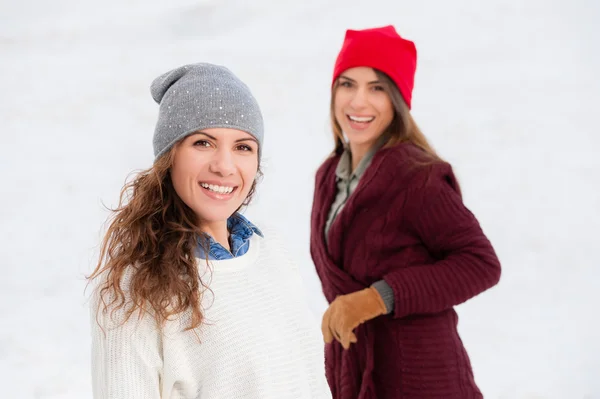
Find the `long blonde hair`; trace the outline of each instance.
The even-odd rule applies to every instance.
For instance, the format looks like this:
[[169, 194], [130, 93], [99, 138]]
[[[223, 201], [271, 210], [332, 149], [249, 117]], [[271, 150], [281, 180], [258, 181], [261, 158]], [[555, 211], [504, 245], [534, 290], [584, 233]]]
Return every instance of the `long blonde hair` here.
[[[189, 310], [191, 314], [191, 321], [187, 329], [197, 328], [204, 320], [200, 304], [201, 287], [208, 288], [200, 278], [194, 254], [201, 236], [196, 215], [178, 196], [171, 181], [170, 172], [174, 158], [175, 146], [171, 151], [159, 158], [152, 167], [139, 173], [122, 188], [118, 207], [112, 210], [107, 231], [102, 241], [98, 263], [91, 275], [87, 277], [89, 281], [102, 276], [100, 283], [96, 288], [100, 299], [98, 312], [123, 310], [125, 317], [123, 323], [135, 312], [152, 314], [159, 326], [173, 316]], [[248, 205], [257, 186], [255, 180], [243, 205]], [[126, 271], [130, 272], [126, 296], [122, 286]], [[208, 245], [206, 240], [200, 240], [203, 245]], [[261, 175], [259, 167], [257, 178]]]
[[[427, 179], [429, 179], [431, 169], [433, 165], [445, 162], [436, 152], [418, 126], [411, 114], [409, 109], [395, 83], [384, 73], [374, 68], [375, 72], [381, 85], [390, 98], [394, 109], [394, 116], [392, 121], [382, 134], [389, 137], [383, 148], [389, 148], [404, 143], [408, 142], [422, 150], [422, 156], [411, 160], [410, 167], [423, 168], [427, 168]], [[331, 156], [340, 155], [344, 151], [345, 145], [345, 141], [342, 130], [335, 116], [335, 92], [339, 85], [339, 77], [334, 83], [332, 89], [330, 108], [330, 119], [335, 145]], [[455, 189], [461, 196], [461, 190], [460, 185], [455, 178]]]
[[[375, 72], [381, 85], [390, 98], [394, 109], [394, 118], [386, 130], [383, 134], [387, 134], [389, 138], [384, 147], [390, 147], [405, 142], [410, 142], [421, 149], [431, 161], [441, 161], [441, 160], [420, 129], [413, 118], [402, 96], [395, 83], [384, 73], [374, 68]], [[344, 138], [342, 130], [335, 116], [335, 92], [339, 85], [339, 78], [333, 83], [330, 107], [330, 118], [335, 146], [333, 153], [338, 155], [342, 153], [344, 149]]]

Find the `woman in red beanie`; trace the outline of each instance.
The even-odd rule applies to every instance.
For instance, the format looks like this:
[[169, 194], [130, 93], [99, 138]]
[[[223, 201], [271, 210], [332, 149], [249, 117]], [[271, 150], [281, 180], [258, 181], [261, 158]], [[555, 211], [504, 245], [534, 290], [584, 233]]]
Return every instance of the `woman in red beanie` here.
[[457, 331], [457, 314], [453, 308], [495, 285], [500, 279], [500, 264], [494, 250], [475, 217], [463, 204], [458, 183], [450, 166], [437, 155], [417, 126], [410, 113], [416, 63], [416, 50], [413, 43], [400, 37], [392, 26], [357, 31], [349, 30], [335, 65], [332, 88], [331, 117], [335, 143], [334, 152], [317, 171], [311, 222], [311, 253], [327, 299], [330, 304], [323, 317], [322, 329], [326, 346], [326, 368], [328, 381], [335, 399], [388, 399], [431, 398], [460, 399], [483, 398], [476, 385], [468, 356]]

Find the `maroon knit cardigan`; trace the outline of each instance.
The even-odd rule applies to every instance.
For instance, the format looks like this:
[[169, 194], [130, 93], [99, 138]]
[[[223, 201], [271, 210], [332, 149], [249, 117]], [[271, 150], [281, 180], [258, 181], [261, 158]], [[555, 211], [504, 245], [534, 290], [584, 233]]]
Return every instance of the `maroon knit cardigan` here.
[[327, 377], [334, 399], [425, 399], [429, 398], [460, 399], [483, 398], [474, 381], [470, 361], [457, 331], [457, 315], [453, 308], [496, 284], [500, 277], [500, 264], [495, 252], [472, 213], [463, 205], [458, 185], [449, 163], [439, 162], [425, 166], [416, 162], [424, 160], [424, 153], [412, 144], [405, 143], [377, 152], [354, 192], [329, 229], [328, 246], [324, 239], [324, 229], [328, 213], [336, 195], [335, 171], [340, 156], [327, 159], [317, 172], [311, 223], [311, 254], [327, 300], [331, 303], [336, 296], [360, 290], [383, 278], [394, 291], [395, 305], [393, 314], [378, 317], [358, 327], [356, 331], [358, 342], [345, 351], [336, 340], [325, 348]]

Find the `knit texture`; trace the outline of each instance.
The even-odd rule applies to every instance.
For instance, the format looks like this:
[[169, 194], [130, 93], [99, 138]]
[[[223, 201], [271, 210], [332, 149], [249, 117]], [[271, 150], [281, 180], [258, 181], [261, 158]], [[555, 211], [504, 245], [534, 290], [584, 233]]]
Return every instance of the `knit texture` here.
[[386, 313], [391, 313], [394, 309], [394, 294], [393, 290], [388, 283], [384, 280], [380, 280], [370, 285], [375, 289], [376, 289], [378, 293], [383, 301], [386, 307]]
[[414, 43], [401, 37], [392, 25], [361, 30], [347, 30], [342, 47], [337, 57], [334, 68], [332, 84], [345, 70], [355, 67], [371, 67], [387, 74], [395, 83], [409, 109], [411, 107], [417, 61], [417, 51]]
[[261, 155], [264, 131], [263, 120], [259, 105], [246, 84], [225, 67], [206, 63], [196, 63], [182, 66], [160, 75], [151, 83], [151, 93], [153, 98], [160, 106], [153, 141], [155, 160], [167, 152], [175, 143], [196, 131], [208, 128], [230, 128], [244, 131], [255, 137], [259, 143], [259, 161]]
[[99, 313], [99, 322], [106, 331], [106, 336], [96, 322], [96, 307], [92, 303], [92, 362], [94, 398], [113, 399], [167, 399], [198, 398], [299, 399], [332, 398], [325, 377], [322, 344], [318, 320], [308, 311], [302, 291], [299, 272], [272, 231], [266, 230], [264, 239], [255, 233], [251, 238], [249, 251], [244, 255], [233, 259], [209, 262], [211, 271], [206, 267], [206, 261], [198, 260], [202, 279], [210, 288], [203, 297], [202, 306], [206, 318], [204, 324], [194, 331], [182, 331], [189, 322], [188, 314], [167, 323], [163, 331], [159, 331], [151, 317], [133, 318], [121, 327], [115, 327], [113, 322]]
[[414, 161], [424, 161], [423, 152], [411, 144], [405, 143], [378, 152], [344, 208], [333, 223], [328, 233], [328, 248], [325, 244], [324, 231], [327, 214], [336, 194], [335, 171], [339, 156], [328, 159], [317, 172], [311, 224], [311, 253], [326, 297], [330, 303], [339, 295], [355, 292], [384, 278], [394, 292], [395, 306], [391, 314], [378, 317], [358, 327], [355, 332], [359, 341], [345, 352], [337, 341], [326, 346], [326, 371], [334, 399], [426, 399], [431, 398], [460, 399], [483, 398], [475, 383], [469, 359], [457, 331], [457, 314], [452, 308], [496, 284], [500, 276], [500, 265], [494, 250], [473, 214], [464, 206], [450, 165], [441, 162], [419, 167]]

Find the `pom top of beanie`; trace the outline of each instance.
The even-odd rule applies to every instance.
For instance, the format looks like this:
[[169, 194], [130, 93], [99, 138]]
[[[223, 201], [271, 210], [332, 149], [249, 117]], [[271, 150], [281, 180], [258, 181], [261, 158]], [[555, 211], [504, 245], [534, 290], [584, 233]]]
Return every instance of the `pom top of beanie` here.
[[160, 104], [164, 96], [171, 87], [173, 85], [182, 80], [181, 85], [186, 81], [194, 80], [197, 76], [205, 79], [211, 76], [215, 78], [219, 77], [226, 78], [232, 78], [237, 79], [229, 69], [223, 66], [207, 63], [196, 63], [182, 66], [164, 73], [153, 80], [150, 88], [153, 99], [159, 104]]
[[258, 104], [247, 85], [234, 75], [228, 68], [208, 63], [197, 63], [185, 65], [167, 72], [157, 77], [152, 83], [150, 89], [153, 99], [160, 105], [158, 118], [153, 139], [155, 160], [167, 152], [178, 141], [199, 130], [209, 128], [230, 128], [244, 131], [255, 137], [259, 143], [259, 158], [261, 153], [264, 131], [262, 115]]
[[356, 67], [370, 67], [378, 70], [389, 76], [398, 88], [409, 109], [411, 108], [412, 93], [414, 86], [414, 78], [416, 70], [417, 56], [416, 48], [413, 42], [405, 39], [400, 36], [392, 25], [359, 30], [347, 30], [342, 47], [337, 57], [334, 69], [332, 84], [345, 70]]

